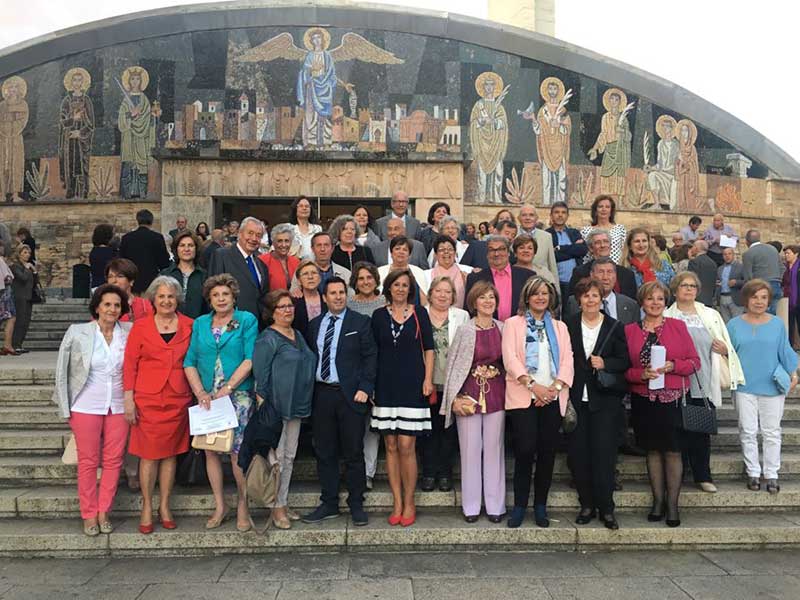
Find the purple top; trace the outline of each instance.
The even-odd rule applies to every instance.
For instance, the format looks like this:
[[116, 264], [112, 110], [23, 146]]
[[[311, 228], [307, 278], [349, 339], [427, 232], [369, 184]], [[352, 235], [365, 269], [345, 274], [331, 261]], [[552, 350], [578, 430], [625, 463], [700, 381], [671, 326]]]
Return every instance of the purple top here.
[[461, 392], [479, 400], [480, 390], [478, 383], [472, 375], [472, 371], [475, 367], [483, 365], [493, 365], [499, 369], [499, 375], [487, 381], [488, 387], [485, 398], [487, 410], [487, 414], [503, 410], [505, 406], [505, 373], [502, 361], [502, 343], [500, 330], [496, 326], [486, 330], [477, 330], [476, 334], [475, 349], [470, 373], [463, 386]]

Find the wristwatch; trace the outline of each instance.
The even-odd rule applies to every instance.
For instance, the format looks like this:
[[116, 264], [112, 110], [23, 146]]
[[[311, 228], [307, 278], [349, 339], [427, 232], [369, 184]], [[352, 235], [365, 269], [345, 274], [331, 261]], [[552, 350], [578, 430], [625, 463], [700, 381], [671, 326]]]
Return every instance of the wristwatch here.
[[562, 391], [563, 387], [563, 384], [559, 382], [558, 382], [554, 385], [555, 389], [559, 392]]

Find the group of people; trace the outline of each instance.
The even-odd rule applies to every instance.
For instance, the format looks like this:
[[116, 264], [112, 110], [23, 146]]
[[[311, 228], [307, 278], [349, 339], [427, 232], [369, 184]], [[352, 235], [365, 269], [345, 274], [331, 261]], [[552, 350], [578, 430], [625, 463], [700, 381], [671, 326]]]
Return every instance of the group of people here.
[[[592, 226], [581, 231], [567, 226], [569, 210], [562, 202], [551, 206], [551, 228], [542, 231], [534, 207], [522, 206], [518, 219], [500, 214], [493, 234], [469, 242], [443, 202], [431, 206], [426, 227], [408, 213], [408, 197], [400, 191], [392, 198], [392, 213], [372, 223], [365, 206], [336, 218], [328, 231], [320, 230], [307, 197], [292, 203], [292, 222], [271, 228], [271, 251], [259, 253], [267, 233], [263, 222], [249, 216], [238, 223], [236, 242], [213, 252], [205, 269], [197, 264], [198, 237], [187, 229], [173, 235], [173, 260], [148, 281], [136, 261], [117, 257], [105, 266], [105, 282], [91, 295], [91, 322], [71, 326], [59, 352], [55, 398], [74, 433], [78, 450], [80, 508], [88, 536], [111, 530], [110, 513], [122, 464], [134, 463], [143, 498], [140, 532], [151, 533], [156, 520], [152, 503], [156, 481], [159, 486], [158, 522], [167, 530], [177, 526], [169, 506], [178, 455], [189, 450], [188, 408], [194, 401], [203, 408], [228, 395], [239, 418], [230, 452], [237, 489], [236, 526], [242, 532], [252, 528], [245, 491], [245, 474], [253, 449], [254, 412], [267, 405], [279, 415], [279, 432], [273, 444], [281, 476], [269, 519], [282, 530], [298, 519], [311, 523], [338, 517], [341, 464], [352, 524], [368, 524], [363, 498], [374, 483], [380, 438], [385, 446], [387, 475], [394, 502], [388, 523], [410, 527], [416, 520], [415, 491], [453, 490], [453, 465], [460, 454], [461, 504], [465, 521], [476, 522], [483, 509], [489, 521], [518, 528], [526, 519], [533, 485], [533, 518], [538, 527], [549, 527], [548, 499], [562, 427], [568, 443], [568, 462], [581, 506], [575, 522], [583, 525], [598, 517], [608, 529], [618, 529], [613, 498], [618, 447], [627, 430], [627, 402], [637, 445], [645, 453], [653, 503], [647, 519], [677, 526], [685, 457], [699, 488], [715, 493], [710, 464], [710, 435], [682, 428], [683, 405], [721, 406], [724, 392], [734, 391], [748, 488], [778, 493], [782, 409], [785, 396], [797, 382], [797, 359], [782, 321], [768, 313], [776, 291], [770, 280], [744, 276], [738, 288], [742, 313], [726, 321], [717, 310], [700, 301], [706, 289], [702, 276], [689, 268], [677, 273], [648, 230], [616, 224], [614, 199], [600, 195], [592, 205]], [[301, 516], [287, 502], [302, 421], [310, 423], [321, 491], [319, 507]], [[216, 505], [206, 527], [218, 528], [227, 517], [220, 452], [206, 451], [206, 466]], [[513, 457], [513, 506], [506, 507], [505, 427], [509, 425]], [[651, 357], [656, 346], [666, 359], [656, 367]], [[755, 230], [747, 233], [751, 251], [759, 246]], [[763, 469], [756, 440], [759, 431], [763, 439]]]
[[27, 227], [20, 227], [16, 233], [16, 241], [12, 240], [8, 229], [4, 224], [0, 224], [0, 323], [3, 329], [0, 356], [17, 356], [29, 352], [23, 346], [31, 321], [33, 303], [43, 302], [43, 294], [39, 279], [36, 257], [36, 243]]

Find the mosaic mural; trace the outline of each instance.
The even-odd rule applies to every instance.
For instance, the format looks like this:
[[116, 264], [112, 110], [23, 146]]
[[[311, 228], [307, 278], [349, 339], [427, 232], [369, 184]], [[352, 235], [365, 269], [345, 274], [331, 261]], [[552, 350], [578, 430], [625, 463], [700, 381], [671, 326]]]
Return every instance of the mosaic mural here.
[[544, 207], [561, 200], [586, 207], [597, 193], [613, 194], [624, 209], [756, 214], [768, 170], [693, 121], [620, 87], [536, 61], [461, 42], [396, 32], [309, 27], [305, 28], [259, 28], [199, 32], [162, 37], [81, 53], [6, 77], [0, 83], [0, 200], [28, 201], [46, 198], [159, 198], [161, 177], [156, 155], [184, 158], [208, 156], [266, 160], [282, 156], [320, 159], [347, 152], [356, 160], [463, 160], [465, 203], [498, 204], [533, 202]]

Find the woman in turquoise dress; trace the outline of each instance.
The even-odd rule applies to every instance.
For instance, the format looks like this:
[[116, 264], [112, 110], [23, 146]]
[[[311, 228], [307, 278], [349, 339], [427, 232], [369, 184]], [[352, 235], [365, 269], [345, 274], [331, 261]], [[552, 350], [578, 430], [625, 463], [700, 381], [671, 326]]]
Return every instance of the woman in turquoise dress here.
[[[239, 290], [238, 282], [230, 274], [221, 274], [206, 279], [203, 288], [203, 296], [213, 311], [194, 320], [191, 342], [184, 361], [184, 371], [199, 405], [208, 409], [213, 399], [229, 395], [237, 414], [238, 421], [231, 452], [231, 462], [237, 487], [237, 530], [248, 531], [252, 526], [247, 504], [245, 478], [237, 460], [245, 428], [254, 408], [254, 379], [252, 373], [254, 347], [258, 333], [258, 324], [255, 316], [248, 312], [234, 309]], [[206, 523], [207, 530], [219, 527], [227, 517], [229, 511], [224, 498], [222, 462], [219, 453], [206, 450], [206, 467], [216, 506], [215, 511]]]

